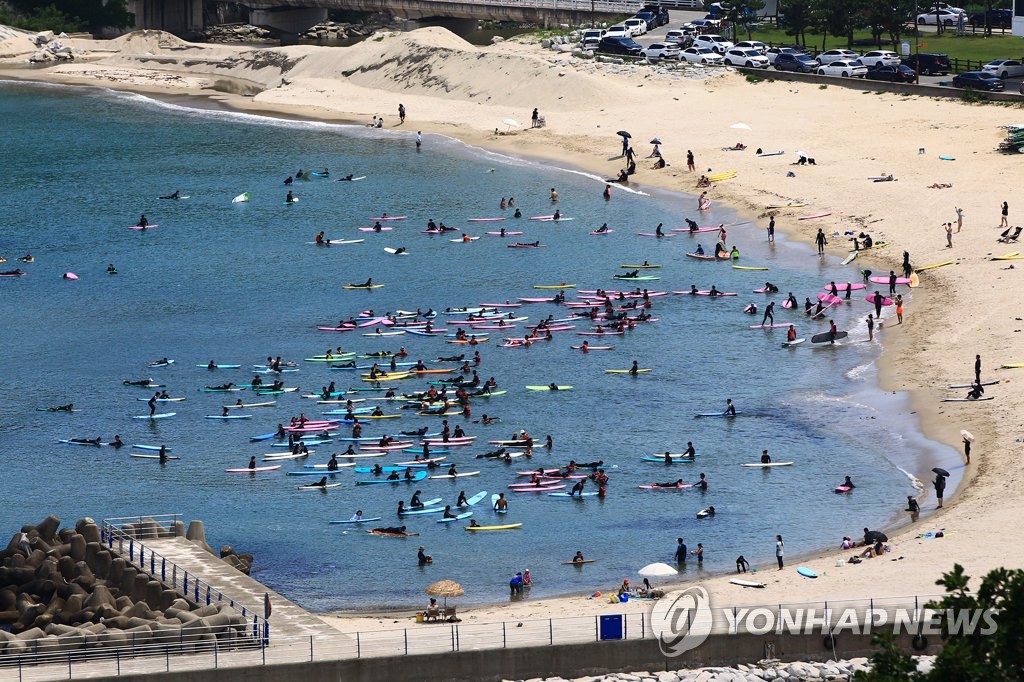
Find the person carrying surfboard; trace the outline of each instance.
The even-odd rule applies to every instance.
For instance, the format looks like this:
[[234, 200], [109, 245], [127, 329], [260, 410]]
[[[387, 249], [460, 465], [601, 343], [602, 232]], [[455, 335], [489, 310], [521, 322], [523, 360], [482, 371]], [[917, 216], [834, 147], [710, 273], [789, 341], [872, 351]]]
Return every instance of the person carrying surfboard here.
[[834, 320], [830, 319], [829, 324], [828, 339], [830, 344], [835, 344], [836, 336], [838, 332]]
[[575, 554], [573, 558], [571, 559], [571, 563], [584, 563], [586, 560], [582, 552], [578, 550]]

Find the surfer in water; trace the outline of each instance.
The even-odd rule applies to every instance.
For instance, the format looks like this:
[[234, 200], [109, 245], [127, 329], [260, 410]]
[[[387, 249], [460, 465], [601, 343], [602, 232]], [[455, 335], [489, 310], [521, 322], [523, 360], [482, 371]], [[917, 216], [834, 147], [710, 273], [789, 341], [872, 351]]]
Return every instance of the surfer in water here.
[[796, 331], [795, 326], [791, 324], [788, 329], [787, 334], [787, 343], [793, 343], [796, 339]]
[[176, 200], [181, 198], [180, 190], [175, 190], [172, 194], [159, 197], [161, 199], [172, 199]]
[[834, 344], [836, 339], [837, 333], [837, 328], [834, 320], [829, 319], [829, 324], [828, 339], [830, 344]]
[[762, 327], [769, 325], [774, 325], [774, 309], [775, 303], [771, 302], [765, 307], [764, 315], [762, 321]]
[[147, 218], [145, 214], [142, 214], [136, 226], [139, 227], [144, 228], [148, 227], [149, 223]]
[[723, 414], [725, 416], [736, 416], [736, 409], [731, 398], [726, 400], [726, 408]]
[[662, 228], [664, 224], [660, 223], [656, 226], [655, 232], [656, 236], [660, 237], [664, 237], [665, 235]]
[[286, 197], [285, 202], [286, 203], [293, 203], [297, 200], [296, 199], [293, 195], [293, 193], [289, 190]]
[[771, 458], [769, 454], [767, 448], [761, 452], [762, 454], [760, 459], [760, 463], [767, 464], [771, 463]]
[[679, 478], [675, 482], [653, 483], [651, 487], [660, 488], [682, 488], [684, 484], [683, 479]]

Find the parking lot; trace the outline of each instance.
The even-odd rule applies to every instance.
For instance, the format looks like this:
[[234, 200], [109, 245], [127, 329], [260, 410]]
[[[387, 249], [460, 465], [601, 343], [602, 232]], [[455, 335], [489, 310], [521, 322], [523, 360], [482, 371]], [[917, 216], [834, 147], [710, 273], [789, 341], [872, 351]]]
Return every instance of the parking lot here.
[[[636, 42], [645, 47], [656, 42], [663, 42], [667, 31], [680, 28], [685, 24], [695, 19], [703, 19], [706, 15], [705, 11], [685, 10], [669, 10], [670, 20], [668, 24], [657, 28], [642, 36], [635, 38]], [[949, 76], [931, 76], [921, 75], [919, 79], [921, 84], [937, 85], [950, 83], [954, 74], [950, 72]], [[1024, 77], [1005, 78], [1005, 92], [1012, 93], [1018, 92]], [[932, 32], [936, 31], [936, 26], [921, 26], [922, 31]], [[883, 45], [882, 49], [890, 49], [892, 46]], [[746, 36], [741, 34], [738, 40], [744, 40]], [[769, 73], [775, 69], [768, 68]], [[1007, 55], [1008, 58], [1016, 55]], [[866, 50], [856, 50], [862, 52]]]

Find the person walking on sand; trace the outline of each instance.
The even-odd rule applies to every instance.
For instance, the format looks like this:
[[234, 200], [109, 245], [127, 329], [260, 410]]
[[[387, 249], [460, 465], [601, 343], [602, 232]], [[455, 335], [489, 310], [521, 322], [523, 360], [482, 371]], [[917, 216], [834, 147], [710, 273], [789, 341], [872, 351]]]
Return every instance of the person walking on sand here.
[[398, 113], [400, 120], [400, 124], [404, 124], [406, 116], [406, 110], [404, 104], [400, 103], [398, 107]]
[[767, 230], [768, 243], [774, 243], [775, 239], [775, 219], [774, 215], [771, 215]]
[[895, 299], [896, 314], [899, 325], [903, 323], [903, 298], [901, 294], [898, 294]]
[[909, 278], [913, 270], [912, 266], [910, 262], [910, 256], [909, 252], [905, 250], [903, 253], [903, 262], [902, 266], [904, 275], [904, 277]]
[[946, 234], [946, 242], [947, 240], [946, 248], [953, 248], [953, 234], [952, 223], [945, 223], [944, 227]]
[[687, 167], [689, 172], [695, 172], [695, 162], [693, 153], [691, 150], [687, 150]]
[[963, 443], [966, 460], [966, 464], [970, 465], [971, 456], [970, 458], [972, 445], [971, 440], [964, 436], [963, 439]]
[[974, 369], [975, 373], [975, 379], [977, 383], [981, 383], [981, 370], [982, 366], [980, 354], [976, 354]]
[[621, 157], [625, 157], [629, 148], [629, 140], [626, 136], [622, 136], [622, 148]]
[[824, 247], [827, 243], [826, 237], [822, 229], [819, 227], [815, 240], [819, 255], [824, 255]]
[[957, 228], [956, 232], [958, 233], [962, 230], [963, 216], [964, 213], [962, 207], [955, 207], [955, 210], [957, 218]]
[[1000, 227], [1008, 227], [1008, 202], [1004, 201], [1001, 206], [1001, 220]]
[[783, 570], [784, 566], [784, 543], [781, 535], [776, 535], [775, 554], [778, 564], [778, 570]]
[[538, 108], [535, 107], [532, 112], [531, 117], [531, 128], [539, 128], [539, 113]]
[[875, 324], [873, 315], [869, 313], [869, 314], [866, 320], [866, 324], [868, 331], [868, 342], [873, 341], [873, 333]]

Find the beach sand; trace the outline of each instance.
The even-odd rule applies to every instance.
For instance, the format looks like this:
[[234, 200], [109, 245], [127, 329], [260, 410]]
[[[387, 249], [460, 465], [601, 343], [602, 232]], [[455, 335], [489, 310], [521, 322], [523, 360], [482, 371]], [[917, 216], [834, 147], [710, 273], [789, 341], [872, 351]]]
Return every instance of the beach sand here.
[[[1014, 261], [992, 262], [989, 257], [1022, 248], [997, 243], [1000, 203], [1009, 200], [1011, 226], [1023, 208], [1009, 189], [1019, 184], [1022, 157], [996, 153], [1003, 126], [1024, 120], [1019, 106], [988, 105], [788, 82], [750, 82], [733, 71], [678, 71], [580, 61], [513, 40], [484, 48], [472, 46], [446, 31], [432, 28], [405, 34], [382, 34], [350, 48], [291, 47], [261, 49], [190, 45], [160, 32], [137, 32], [110, 42], [68, 41], [86, 53], [73, 63], [31, 70], [0, 59], [0, 77], [95, 85], [169, 95], [203, 95], [240, 110], [335, 121], [368, 122], [373, 115], [385, 116], [385, 127], [407, 133], [441, 133], [490, 150], [543, 159], [611, 178], [625, 165], [617, 130], [630, 130], [638, 157], [636, 185], [694, 192], [696, 175], [686, 172], [686, 149], [695, 152], [697, 172], [737, 170], [737, 177], [720, 183], [708, 193], [765, 228], [767, 204], [799, 201], [807, 207], [779, 210], [776, 229], [810, 242], [820, 226], [829, 237], [828, 253], [842, 257], [851, 246], [842, 232], [866, 230], [889, 247], [863, 253], [851, 267], [851, 280], [863, 266], [880, 273], [899, 266], [904, 248], [917, 266], [954, 260], [956, 264], [924, 272], [901, 325], [890, 324], [889, 312], [877, 335], [884, 343], [880, 375], [884, 389], [906, 392], [927, 436], [960, 449], [960, 428], [976, 435], [972, 460], [954, 497], [937, 513], [930, 485], [920, 501], [926, 516], [890, 537], [891, 554], [838, 568], [835, 559], [855, 552], [824, 551], [800, 561], [820, 574], [816, 581], [766, 565], [756, 575], [768, 588], [754, 591], [728, 584], [729, 575], [702, 579], [716, 606], [938, 594], [934, 581], [958, 562], [975, 578], [998, 566], [1020, 567], [1021, 553], [1009, 532], [1023, 515], [1020, 412], [1024, 401], [1015, 370], [998, 370], [999, 363], [1024, 361], [1023, 323], [1016, 309], [1016, 283], [1024, 268], [1006, 269]], [[582, 595], [478, 608], [459, 613], [465, 621], [482, 622], [634, 611], [646, 608], [641, 602], [614, 605]], [[995, 400], [978, 403], [939, 403], [940, 397], [966, 394], [945, 385], [972, 381], [975, 352], [983, 355], [983, 380], [1001, 379], [986, 390]], [[409, 611], [396, 614], [336, 616], [329, 620], [342, 631], [370, 630], [410, 621]], [[650, 171], [648, 138], [660, 137], [669, 168]], [[956, 221], [954, 206], [965, 209], [964, 227], [948, 250], [942, 223]], [[854, 520], [820, 545], [838, 545], [844, 533], [859, 538], [861, 526]], [[528, 129], [534, 106], [547, 120], [544, 129]], [[816, 166], [792, 166], [800, 149], [816, 159]], [[827, 211], [832, 214], [819, 220], [797, 221], [797, 216]], [[944, 539], [917, 539], [918, 534], [943, 529]], [[873, 183], [868, 176], [894, 174], [896, 182]], [[399, 102], [405, 105], [409, 119], [397, 128]], [[787, 547], [787, 556], [797, 557], [814, 548]], [[758, 158], [757, 147], [787, 154]], [[0, 55], [12, 52], [12, 40], [0, 43]], [[522, 129], [502, 123], [508, 117], [524, 123]], [[740, 140], [747, 151], [723, 151]], [[931, 183], [951, 183], [951, 189], [928, 189]], [[496, 601], [504, 598], [504, 586], [496, 587]], [[774, 539], [751, 539], [772, 548]], [[616, 585], [593, 585], [607, 594]], [[604, 187], [594, 182], [595, 201]], [[892, 500], [894, 511], [906, 501]]]

